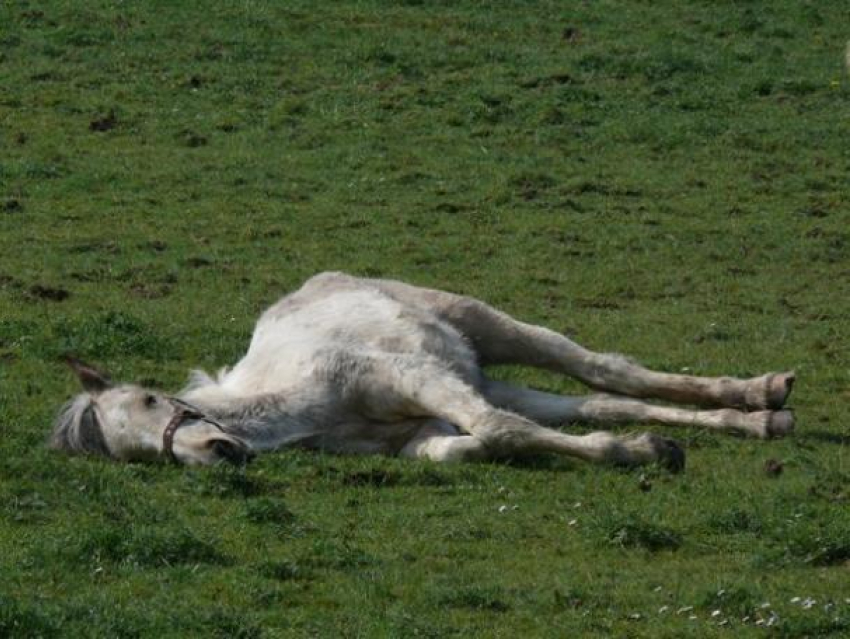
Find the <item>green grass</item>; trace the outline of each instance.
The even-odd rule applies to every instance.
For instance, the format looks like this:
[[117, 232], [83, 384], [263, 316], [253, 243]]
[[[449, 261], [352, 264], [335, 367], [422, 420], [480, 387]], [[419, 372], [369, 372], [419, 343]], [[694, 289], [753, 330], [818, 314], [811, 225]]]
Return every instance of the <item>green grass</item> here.
[[[0, 636], [389, 636], [760, 636], [767, 622], [783, 637], [845, 636], [850, 631], [847, 319], [850, 315], [848, 75], [843, 65], [847, 15], [839, 3], [402, 2], [77, 3], [6, 1], [0, 8], [0, 529]], [[518, 316], [567, 332], [593, 348], [625, 352], [661, 370], [741, 375], [795, 368], [798, 433], [788, 440], [765, 443], [689, 430], [658, 429], [688, 445], [689, 468], [675, 478], [655, 469], [630, 472], [547, 458], [501, 465], [450, 466], [286, 452], [260, 458], [246, 469], [182, 469], [64, 458], [43, 446], [56, 408], [77, 389], [57, 359], [68, 351], [106, 365], [116, 377], [178, 389], [190, 367], [216, 368], [240, 357], [260, 310], [316, 271], [333, 269], [401, 279], [478, 296]], [[578, 384], [536, 371], [499, 369], [496, 375], [554, 391], [577, 392]], [[779, 477], [763, 470], [769, 458], [784, 463]]]

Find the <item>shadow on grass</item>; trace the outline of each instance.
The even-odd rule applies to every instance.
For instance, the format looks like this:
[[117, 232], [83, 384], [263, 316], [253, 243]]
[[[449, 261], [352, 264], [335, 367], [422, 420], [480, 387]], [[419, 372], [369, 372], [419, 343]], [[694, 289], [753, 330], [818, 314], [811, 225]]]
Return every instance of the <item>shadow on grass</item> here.
[[234, 466], [222, 464], [218, 464], [211, 467], [196, 469], [189, 469], [184, 472], [182, 479], [187, 490], [206, 497], [232, 498], [248, 498], [282, 492], [285, 487], [282, 483], [273, 481], [265, 478], [243, 466]]
[[441, 594], [437, 597], [437, 601], [440, 606], [488, 612], [503, 613], [510, 610], [510, 605], [501, 589], [489, 586], [469, 586]]
[[595, 519], [587, 529], [597, 543], [627, 549], [643, 549], [653, 553], [661, 551], [677, 551], [683, 543], [682, 535], [673, 529], [662, 526], [650, 521], [638, 513], [619, 513], [613, 512], [604, 514]]
[[22, 602], [0, 595], [0, 636], [7, 637], [48, 637], [61, 636], [61, 622], [50, 608], [46, 608], [42, 605], [35, 605]]
[[220, 606], [214, 608], [178, 607], [145, 615], [124, 606], [101, 602], [84, 604], [77, 601], [64, 602], [60, 604], [37, 599], [31, 601], [19, 600], [0, 595], [0, 637], [63, 637], [76, 636], [123, 637], [162, 636], [173, 632], [177, 636], [193, 636], [259, 638], [263, 636], [263, 630], [251, 614]]
[[801, 432], [795, 435], [795, 438], [805, 441], [841, 445], [850, 445], [850, 435], [835, 433], [826, 431], [814, 430]]
[[207, 564], [226, 565], [231, 563], [231, 559], [217, 548], [215, 540], [202, 538], [187, 528], [180, 528], [176, 530], [163, 530], [153, 527], [141, 527], [128, 530], [122, 526], [104, 526], [87, 532], [78, 544], [70, 546], [66, 552], [69, 561], [74, 562], [87, 559], [98, 562], [125, 563], [151, 568], [184, 564]]

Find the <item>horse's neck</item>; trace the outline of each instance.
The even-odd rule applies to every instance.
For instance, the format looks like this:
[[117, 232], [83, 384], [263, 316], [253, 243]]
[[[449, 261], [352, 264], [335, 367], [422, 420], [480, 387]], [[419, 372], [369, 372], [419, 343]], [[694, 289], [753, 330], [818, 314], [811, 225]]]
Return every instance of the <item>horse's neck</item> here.
[[224, 431], [243, 440], [256, 450], [269, 450], [290, 445], [307, 444], [309, 439], [318, 435], [319, 424], [304, 411], [298, 409], [297, 402], [288, 401], [285, 396], [268, 394], [248, 397], [233, 396], [220, 387], [206, 387], [187, 392], [181, 396], [183, 400], [196, 407], [208, 418], [219, 424]]

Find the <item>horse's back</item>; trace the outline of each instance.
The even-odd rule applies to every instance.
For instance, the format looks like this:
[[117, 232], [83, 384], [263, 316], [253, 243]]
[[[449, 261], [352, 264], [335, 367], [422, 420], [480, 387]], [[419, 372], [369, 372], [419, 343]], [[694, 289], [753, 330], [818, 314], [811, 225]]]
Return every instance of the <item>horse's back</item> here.
[[476, 366], [474, 353], [464, 337], [452, 326], [424, 308], [406, 304], [389, 296], [367, 280], [336, 273], [325, 273], [310, 279], [298, 290], [285, 296], [264, 312], [257, 323], [248, 353], [232, 372], [240, 377], [250, 376], [255, 384], [261, 378], [267, 391], [270, 385], [287, 386], [309, 377], [312, 371], [326, 363], [323, 359], [343, 352], [347, 356], [360, 354], [391, 353], [433, 357], [443, 362], [451, 369], [471, 373]]

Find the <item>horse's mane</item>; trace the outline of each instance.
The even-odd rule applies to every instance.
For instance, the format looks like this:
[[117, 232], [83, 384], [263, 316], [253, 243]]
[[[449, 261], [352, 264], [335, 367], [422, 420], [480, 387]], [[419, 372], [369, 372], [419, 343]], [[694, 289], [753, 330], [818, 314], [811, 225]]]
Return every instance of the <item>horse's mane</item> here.
[[95, 409], [92, 397], [89, 393], [81, 393], [65, 404], [58, 413], [49, 443], [52, 448], [74, 453], [93, 454], [111, 457], [111, 453], [106, 443]]
[[181, 390], [180, 395], [209, 386], [215, 386], [220, 385], [224, 377], [229, 371], [229, 367], [223, 367], [218, 372], [215, 379], [205, 371], [198, 369], [194, 369], [190, 371], [189, 378], [185, 387]]

